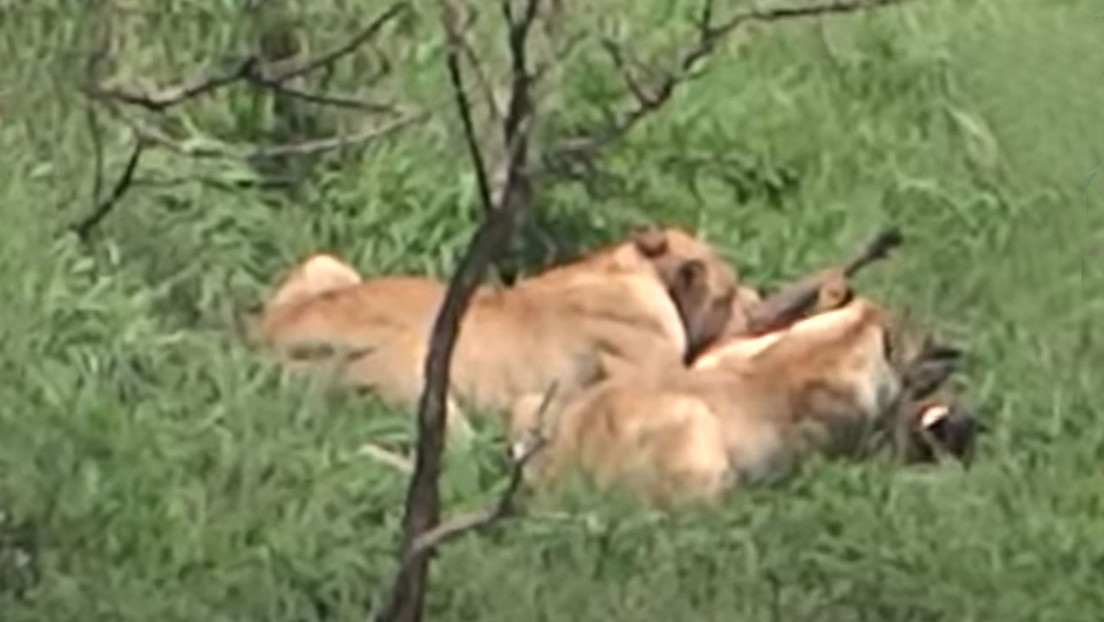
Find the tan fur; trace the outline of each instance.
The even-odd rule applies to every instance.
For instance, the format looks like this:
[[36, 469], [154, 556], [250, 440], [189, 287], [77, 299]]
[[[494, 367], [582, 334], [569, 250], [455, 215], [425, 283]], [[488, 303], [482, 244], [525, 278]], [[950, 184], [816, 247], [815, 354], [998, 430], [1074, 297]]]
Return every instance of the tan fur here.
[[[531, 462], [530, 476], [545, 483], [577, 468], [592, 475], [599, 484], [625, 482], [656, 504], [694, 499], [715, 500], [735, 482], [770, 479], [787, 471], [800, 457], [812, 452], [849, 454], [863, 451], [871, 430], [877, 427], [900, 390], [900, 380], [884, 354], [888, 315], [867, 300], [854, 300], [839, 310], [829, 311], [803, 320], [782, 331], [754, 339], [732, 339], [708, 352], [690, 369], [624, 376], [593, 386], [559, 413], [549, 412], [546, 424], [551, 444]], [[519, 405], [514, 432], [535, 424], [536, 410], [532, 403]]]
[[[466, 313], [454, 352], [451, 371], [454, 394], [477, 411], [507, 411], [516, 400], [542, 394], [555, 382], [565, 396], [577, 388], [637, 366], [679, 366], [693, 348], [702, 348], [715, 340], [727, 322], [737, 274], [720, 260], [708, 245], [679, 229], [643, 232], [627, 242], [592, 253], [575, 262], [548, 270], [507, 289], [479, 288]], [[353, 352], [341, 378], [347, 383], [378, 391], [384, 398], [409, 406], [415, 404], [423, 386], [423, 369], [431, 328], [446, 291], [442, 282], [419, 276], [388, 276], [352, 282], [351, 269], [328, 256], [314, 256], [292, 273], [270, 299], [259, 325], [262, 337], [285, 354], [293, 367], [314, 368], [319, 363], [294, 359], [296, 350], [308, 345], [323, 344]]]

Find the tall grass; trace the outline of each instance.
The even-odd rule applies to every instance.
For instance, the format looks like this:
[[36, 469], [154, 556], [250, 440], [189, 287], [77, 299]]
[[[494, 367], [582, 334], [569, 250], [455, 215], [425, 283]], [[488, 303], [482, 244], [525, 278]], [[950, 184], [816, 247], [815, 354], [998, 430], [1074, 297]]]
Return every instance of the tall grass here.
[[[1104, 605], [1104, 432], [1095, 407], [1104, 355], [1096, 325], [1104, 306], [1104, 177], [1101, 127], [1104, 24], [1093, 0], [937, 1], [874, 14], [760, 29], [712, 58], [709, 71], [611, 151], [589, 183], [565, 182], [543, 190], [522, 250], [527, 268], [618, 235], [641, 219], [697, 226], [753, 281], [771, 284], [838, 259], [887, 222], [901, 224], [910, 240], [899, 256], [863, 277], [862, 288], [912, 312], [970, 350], [970, 394], [992, 427], [974, 469], [897, 469], [885, 464], [813, 464], [789, 482], [736, 494], [723, 509], [651, 515], [624, 499], [574, 489], [530, 503], [525, 519], [449, 546], [438, 559], [429, 613], [437, 620], [1097, 620]], [[329, 391], [320, 381], [287, 377], [247, 346], [237, 320], [279, 273], [304, 254], [325, 247], [370, 274], [408, 270], [446, 276], [475, 223], [474, 185], [447, 96], [433, 1], [390, 34], [394, 67], [380, 93], [431, 110], [432, 119], [362, 148], [258, 169], [236, 161], [192, 159], [155, 148], [143, 159], [137, 183], [86, 246], [61, 232], [91, 207], [93, 156], [85, 105], [76, 92], [87, 56], [109, 27], [113, 42], [103, 74], [176, 81], [244, 52], [262, 21], [230, 2], [117, 2], [114, 14], [95, 2], [0, 3], [0, 184], [4, 191], [0, 255], [0, 618], [5, 620], [358, 620], [379, 595], [392, 566], [405, 477], [355, 452], [364, 441], [410, 446], [412, 419], [373, 400]], [[312, 130], [286, 124], [270, 99], [231, 89], [172, 113], [192, 139], [259, 142]], [[691, 30], [692, 3], [608, 1], [575, 8], [570, 28], [617, 17], [635, 44], [658, 55]], [[598, 54], [586, 47], [556, 79], [542, 139], [589, 119], [617, 84]], [[450, 456], [446, 485], [449, 508], [464, 509], [488, 500], [504, 474], [496, 430], [486, 429], [468, 455]], [[303, 25], [313, 52], [330, 48], [384, 7], [383, 2], [285, 3], [283, 18]], [[126, 128], [101, 112], [107, 186], [129, 153]], [[353, 89], [374, 61], [366, 52], [335, 70], [332, 87]], [[304, 108], [322, 131], [357, 126], [360, 116]]]

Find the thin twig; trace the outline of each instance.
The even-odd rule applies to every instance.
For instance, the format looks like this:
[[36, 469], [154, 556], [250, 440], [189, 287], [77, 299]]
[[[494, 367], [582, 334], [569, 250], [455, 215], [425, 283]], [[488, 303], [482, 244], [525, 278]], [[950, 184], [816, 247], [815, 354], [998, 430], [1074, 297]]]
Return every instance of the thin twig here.
[[373, 127], [354, 134], [279, 145], [234, 145], [216, 144], [200, 146], [187, 145], [169, 135], [159, 128], [142, 120], [126, 117], [121, 117], [136, 133], [148, 141], [164, 146], [179, 154], [197, 158], [214, 158], [225, 157], [247, 159], [264, 159], [296, 155], [308, 155], [349, 146], [363, 144], [392, 133], [402, 127], [427, 119], [428, 113], [411, 113], [383, 126]]
[[314, 71], [320, 68], [331, 64], [342, 57], [351, 53], [359, 47], [370, 40], [390, 21], [411, 8], [407, 1], [401, 1], [393, 4], [359, 33], [343, 45], [328, 53], [306, 63], [302, 66], [271, 78], [279, 83]]
[[111, 99], [126, 103], [143, 107], [153, 111], [161, 111], [188, 100], [207, 94], [234, 83], [245, 79], [255, 71], [258, 61], [254, 56], [242, 61], [231, 71], [200, 79], [188, 84], [166, 88], [156, 93], [150, 94], [138, 93], [122, 89], [104, 88], [100, 86], [87, 87], [86, 92], [91, 96], [98, 99]]
[[97, 205], [89, 215], [74, 225], [72, 229], [82, 241], [87, 240], [93, 229], [109, 214], [131, 185], [133, 176], [145, 147], [145, 141], [140, 137], [136, 137], [134, 147], [122, 173], [113, 188], [111, 194]]
[[281, 94], [308, 102], [375, 113], [385, 113], [394, 114], [400, 110], [393, 104], [372, 102], [340, 96], [305, 91], [288, 86], [281, 82], [262, 77], [258, 75], [252, 75], [249, 79], [252, 83]]
[[507, 484], [495, 503], [491, 507], [457, 516], [418, 535], [402, 558], [399, 574], [406, 573], [420, 559], [432, 554], [438, 547], [467, 533], [484, 530], [513, 515], [515, 497], [524, 479], [525, 466], [550, 442], [544, 431], [546, 415], [559, 386], [554, 382], [545, 393], [536, 414], [534, 425], [528, 430], [521, 450], [511, 455], [511, 469]]
[[86, 114], [93, 151], [93, 177], [91, 197], [91, 202], [94, 211], [99, 203], [103, 184], [103, 148], [101, 127], [94, 107], [90, 102], [86, 104]]
[[424, 119], [429, 115], [423, 114], [410, 114], [384, 126], [372, 128], [356, 134], [281, 145], [253, 147], [245, 153], [245, 158], [271, 158], [289, 155], [307, 155], [358, 144], [362, 144], [392, 133], [400, 128]]
[[453, 22], [451, 29], [455, 34], [455, 38], [450, 37], [450, 44], [456, 43], [460, 49], [470, 66], [488, 108], [488, 115], [493, 125], [501, 124], [502, 114], [493, 85], [485, 69], [482, 61], [468, 39], [467, 34], [474, 27], [479, 17], [479, 13], [468, 4], [464, 4], [464, 8], [470, 15], [461, 28], [456, 27], [457, 14], [459, 10], [455, 0], [444, 0], [452, 14]]
[[461, 48], [470, 65], [484, 97], [492, 123], [497, 124], [501, 122], [502, 115], [493, 86], [487, 74], [481, 61], [466, 37], [461, 37], [459, 41]]
[[555, 390], [554, 385], [545, 395], [541, 405], [537, 412], [536, 422], [533, 429], [529, 431], [523, 448], [511, 460], [511, 471], [507, 486], [492, 507], [453, 518], [418, 536], [407, 556], [407, 564], [415, 556], [427, 554], [444, 543], [468, 532], [485, 529], [512, 515], [514, 510], [513, 500], [524, 478], [524, 470], [527, 465], [548, 443], [548, 438], [542, 430], [543, 420]]
[[[526, 169], [530, 123], [533, 110], [529, 88], [530, 75], [525, 52], [526, 40], [539, 0], [528, 0], [523, 19], [514, 21], [509, 0], [503, 2], [508, 27], [513, 77], [508, 111], [502, 127], [507, 150], [506, 179], [501, 193], [483, 214], [483, 219], [449, 283], [444, 299], [434, 323], [424, 370], [425, 382], [418, 409], [418, 436], [415, 465], [405, 502], [401, 561], [384, 606], [375, 618], [380, 622], [416, 622], [421, 619], [428, 582], [429, 550], [417, 548], [418, 539], [438, 525], [440, 512], [439, 481], [445, 438], [445, 419], [451, 360], [461, 320], [476, 289], [492, 262], [507, 247], [519, 220], [530, 207], [531, 197], [530, 175]], [[442, 3], [445, 28], [453, 28], [448, 3]], [[460, 114], [470, 116], [470, 108], [459, 105], [467, 96], [455, 94]], [[462, 92], [462, 82], [453, 79], [453, 88]], [[455, 62], [455, 46], [449, 45], [453, 50], [450, 73]], [[477, 148], [469, 143], [469, 151], [476, 154]], [[466, 134], [466, 139], [471, 143], [475, 134]]]
[[442, 18], [447, 37], [446, 62], [455, 101], [462, 125], [465, 139], [475, 172], [480, 201], [485, 212], [492, 210], [493, 206], [485, 160], [475, 132], [470, 103], [467, 97], [457, 51], [462, 48], [461, 37], [456, 25], [457, 7], [449, 0], [442, 0]]
[[555, 162], [565, 157], [574, 158], [587, 158], [627, 133], [641, 120], [665, 104], [680, 85], [696, 75], [694, 69], [698, 63], [714, 52], [718, 45], [741, 26], [753, 22], [776, 22], [813, 16], [850, 13], [886, 7], [903, 3], [910, 0], [857, 0], [846, 2], [841, 1], [797, 7], [782, 7], [742, 12], [737, 14], [718, 26], [713, 26], [713, 0], [705, 0], [697, 25], [697, 42], [679, 56], [676, 70], [670, 73], [644, 98], [634, 91], [635, 106], [622, 114], [620, 118], [593, 132], [567, 140], [546, 159], [550, 162]]
[[466, 533], [486, 529], [514, 514], [513, 500], [524, 478], [524, 467], [547, 443], [545, 437], [540, 437], [539, 442], [533, 443], [528, 451], [513, 463], [508, 483], [494, 506], [484, 510], [462, 515], [448, 521], [421, 535], [416, 539], [408, 560], [431, 552], [441, 545]]
[[621, 75], [627, 87], [637, 100], [644, 103], [650, 99], [627, 66], [621, 46], [610, 38], [604, 37], [601, 42], [603, 48], [610, 57], [615, 67]]
[[[394, 4], [375, 19], [359, 33], [340, 47], [315, 59], [309, 60], [301, 66], [273, 77], [261, 77], [258, 71], [260, 60], [252, 56], [241, 61], [231, 70], [196, 80], [190, 83], [166, 88], [152, 94], [140, 93], [124, 89], [106, 88], [96, 85], [86, 86], [85, 92], [96, 99], [110, 99], [146, 108], [153, 111], [160, 111], [203, 95], [212, 93], [224, 87], [243, 81], [273, 89], [294, 78], [328, 66], [344, 56], [351, 53], [374, 37], [384, 25], [410, 8], [406, 0]], [[335, 101], [344, 101], [347, 105], [350, 100], [306, 93], [282, 87], [289, 90], [288, 94], [305, 98], [310, 97], [320, 102], [325, 99], [327, 103], [338, 105]]]

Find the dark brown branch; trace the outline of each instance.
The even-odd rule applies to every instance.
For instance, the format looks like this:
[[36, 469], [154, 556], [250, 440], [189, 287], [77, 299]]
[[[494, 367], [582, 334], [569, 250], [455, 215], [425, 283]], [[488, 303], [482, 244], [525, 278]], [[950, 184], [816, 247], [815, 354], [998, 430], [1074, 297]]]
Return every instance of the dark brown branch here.
[[520, 458], [513, 461], [508, 483], [495, 505], [489, 508], [456, 517], [420, 535], [415, 541], [408, 558], [428, 554], [441, 545], [459, 536], [469, 532], [488, 528], [513, 514], [513, 499], [523, 480], [524, 468], [531, 458], [537, 454], [548, 442], [542, 435], [538, 440], [530, 444]]
[[[416, 622], [421, 619], [428, 583], [429, 549], [418, 547], [419, 538], [434, 529], [439, 522], [440, 506], [438, 482], [440, 476], [451, 358], [461, 320], [475, 291], [493, 260], [505, 250], [522, 215], [530, 206], [530, 180], [526, 167], [532, 106], [528, 89], [530, 75], [525, 53], [526, 39], [539, 0], [528, 0], [523, 19], [513, 20], [512, 9], [506, 0], [504, 10], [509, 28], [509, 48], [513, 58], [513, 79], [508, 110], [503, 129], [508, 155], [505, 185], [496, 202], [484, 211], [483, 219], [448, 286], [444, 300], [433, 326], [428, 354], [425, 363], [425, 385], [418, 406], [418, 438], [414, 471], [405, 502], [401, 562], [385, 605], [376, 617], [379, 622]], [[449, 27], [449, 6], [443, 2], [445, 25]], [[470, 110], [462, 108], [461, 113], [470, 115]], [[463, 85], [454, 80], [453, 88]]]
[[98, 203], [89, 215], [74, 225], [72, 229], [81, 240], [87, 240], [93, 229], [109, 214], [131, 185], [134, 173], [138, 165], [145, 146], [144, 140], [140, 137], [136, 137], [134, 147], [122, 173], [107, 198]]
[[536, 415], [536, 423], [523, 441], [520, 449], [511, 459], [511, 471], [507, 486], [500, 495], [498, 500], [492, 507], [453, 518], [418, 536], [415, 541], [405, 563], [409, 563], [413, 556], [428, 554], [444, 543], [468, 532], [485, 529], [512, 515], [514, 510], [513, 500], [523, 480], [525, 466], [548, 444], [548, 438], [543, 430], [543, 421], [557, 389], [554, 383], [543, 397]]
[[480, 201], [485, 212], [494, 208], [485, 160], [476, 135], [470, 104], [466, 94], [458, 53], [462, 46], [462, 37], [458, 30], [456, 22], [458, 17], [456, 6], [449, 0], [442, 0], [442, 18], [447, 37], [446, 64], [456, 105], [463, 129], [465, 141], [471, 157], [476, 178]]
[[322, 139], [313, 140], [283, 145], [253, 147], [245, 153], [245, 158], [271, 158], [289, 155], [306, 155], [349, 146], [366, 143], [391, 133], [409, 124], [425, 119], [428, 115], [424, 114], [408, 115], [384, 126], [376, 127], [351, 135]]
[[402, 1], [394, 4], [375, 19], [365, 28], [342, 46], [315, 59], [305, 62], [302, 66], [273, 77], [262, 77], [258, 71], [260, 61], [254, 56], [239, 62], [233, 70], [196, 80], [188, 84], [169, 87], [153, 94], [140, 93], [123, 89], [109, 89], [93, 85], [85, 88], [86, 94], [99, 99], [110, 99], [146, 108], [153, 111], [160, 111], [203, 95], [212, 93], [224, 87], [243, 81], [275, 90], [279, 89], [291, 95], [303, 98], [313, 98], [317, 102], [338, 105], [338, 101], [344, 102], [347, 108], [350, 100], [326, 96], [309, 94], [282, 86], [284, 82], [330, 65], [372, 39], [385, 24], [409, 9], [409, 3]]
[[458, 516], [434, 527], [418, 535], [402, 558], [399, 573], [408, 572], [418, 559], [431, 555], [438, 547], [467, 533], [484, 530], [513, 515], [514, 511], [514, 498], [523, 481], [525, 467], [548, 443], [548, 436], [543, 432], [545, 415], [557, 390], [557, 385], [553, 384], [545, 394], [537, 411], [535, 424], [522, 442], [520, 450], [511, 456], [511, 469], [507, 484], [494, 505], [488, 508]]
[[528, 0], [521, 20], [517, 21], [513, 18], [511, 0], [503, 0], [502, 7], [509, 26], [509, 45], [511, 56], [511, 72], [512, 76], [509, 105], [504, 122], [504, 142], [511, 160], [517, 156], [517, 152], [527, 151], [526, 145], [514, 145], [517, 141], [527, 137], [529, 131], [522, 131], [522, 124], [528, 120], [532, 113], [532, 103], [530, 89], [532, 76], [527, 65], [527, 55], [526, 44], [529, 33], [536, 15], [538, 0]]
[[647, 102], [650, 98], [645, 92], [630, 70], [624, 58], [624, 54], [620, 45], [611, 39], [607, 38], [602, 38], [602, 44], [603, 48], [610, 57], [615, 67], [621, 75], [624, 82], [629, 90], [638, 101], [642, 103]]
[[564, 44], [554, 51], [550, 58], [536, 64], [533, 74], [533, 82], [540, 82], [549, 71], [554, 67], [564, 62], [567, 58], [571, 56], [581, 42], [586, 39], [586, 32], [578, 32], [568, 38]]
[[[713, 26], [713, 0], [704, 0], [703, 7], [697, 26], [697, 42], [680, 55], [675, 69], [647, 93], [640, 85], [632, 91], [637, 104], [611, 123], [589, 134], [569, 139], [548, 158], [553, 162], [563, 158], [588, 158], [625, 134], [644, 118], [665, 104], [678, 87], [691, 78], [695, 77], [694, 68], [714, 51], [718, 45], [741, 26], [753, 22], [776, 22], [811, 16], [850, 13], [900, 4], [909, 0], [855, 0], [848, 2], [834, 2], [797, 7], [783, 7], [742, 12], [737, 14], [718, 26]], [[622, 71], [625, 80], [631, 79]]]
[[304, 75], [331, 64], [337, 60], [353, 52], [362, 45], [374, 38], [384, 25], [411, 8], [405, 0], [393, 4], [359, 33], [343, 45], [336, 49], [313, 60], [308, 61], [301, 67], [294, 69], [272, 78], [278, 82], [283, 82], [299, 76]]
[[308, 155], [349, 146], [363, 144], [389, 134], [410, 124], [428, 118], [426, 113], [409, 114], [383, 126], [375, 127], [353, 134], [280, 145], [216, 145], [195, 147], [183, 144], [159, 128], [144, 121], [119, 115], [138, 135], [149, 142], [159, 144], [179, 154], [199, 158], [211, 158], [226, 157], [248, 159], [258, 158], [262, 159], [280, 157], [291, 155]]
[[502, 112], [498, 103], [493, 85], [485, 69], [482, 61], [470, 43], [466, 34], [469, 29], [473, 27], [478, 18], [478, 13], [468, 5], [465, 5], [467, 10], [471, 11], [471, 17], [464, 25], [463, 29], [455, 28], [455, 22], [457, 7], [453, 0], [449, 0], [454, 20], [453, 30], [457, 33], [455, 40], [471, 68], [488, 108], [488, 115], [494, 125], [502, 122]]
[[409, 489], [405, 507], [403, 544], [401, 557], [404, 561], [394, 581], [388, 604], [376, 618], [381, 622], [413, 622], [421, 619], [427, 583], [428, 557], [425, 551], [415, 551], [417, 539], [437, 525], [440, 511], [438, 483], [441, 467], [441, 456], [444, 446], [444, 424], [450, 361], [461, 319], [470, 300], [491, 262], [506, 246], [514, 230], [519, 204], [511, 201], [486, 214], [449, 284], [444, 301], [433, 328], [425, 369], [426, 384], [418, 406], [418, 440], [414, 472]]
[[258, 62], [256, 58], [250, 57], [239, 63], [234, 70], [205, 78], [188, 84], [166, 88], [157, 93], [147, 94], [120, 89], [106, 89], [99, 86], [91, 86], [86, 89], [87, 94], [97, 99], [113, 99], [124, 103], [141, 106], [153, 111], [161, 111], [188, 100], [207, 94], [234, 83], [248, 78], [255, 70]]
[[320, 93], [309, 92], [290, 87], [278, 81], [264, 78], [254, 74], [249, 79], [251, 83], [294, 98], [313, 103], [374, 113], [384, 113], [393, 114], [398, 112], [398, 108], [393, 104], [372, 102], [351, 98]]
[[103, 183], [103, 148], [101, 127], [94, 107], [89, 101], [86, 105], [86, 113], [93, 152], [93, 177], [91, 197], [91, 202], [94, 212], [100, 200]]

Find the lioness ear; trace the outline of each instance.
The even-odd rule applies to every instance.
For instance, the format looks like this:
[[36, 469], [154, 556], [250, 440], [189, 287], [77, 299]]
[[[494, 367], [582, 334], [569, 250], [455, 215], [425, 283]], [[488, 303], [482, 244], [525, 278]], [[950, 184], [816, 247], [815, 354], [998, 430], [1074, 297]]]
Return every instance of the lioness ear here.
[[668, 241], [665, 232], [657, 228], [649, 228], [636, 233], [633, 238], [636, 247], [645, 257], [654, 258], [667, 252], [668, 248]]

